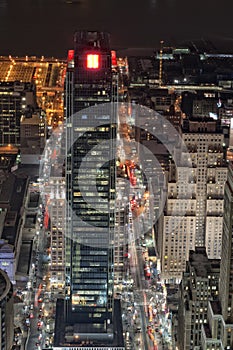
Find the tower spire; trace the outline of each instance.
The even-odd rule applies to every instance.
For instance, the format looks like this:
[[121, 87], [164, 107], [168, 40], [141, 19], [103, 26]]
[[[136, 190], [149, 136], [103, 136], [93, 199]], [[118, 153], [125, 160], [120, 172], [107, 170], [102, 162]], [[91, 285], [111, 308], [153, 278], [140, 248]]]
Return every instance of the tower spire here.
[[163, 45], [164, 41], [162, 39], [160, 42], [160, 48], [159, 63], [159, 87], [163, 86], [162, 85], [162, 70], [163, 66], [162, 68], [163, 60], [162, 62], [163, 54]]

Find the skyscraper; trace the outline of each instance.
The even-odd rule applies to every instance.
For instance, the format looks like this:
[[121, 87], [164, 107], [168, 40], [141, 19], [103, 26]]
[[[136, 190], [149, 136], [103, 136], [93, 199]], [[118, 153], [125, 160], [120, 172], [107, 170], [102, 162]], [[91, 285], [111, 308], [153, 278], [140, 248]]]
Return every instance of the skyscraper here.
[[200, 346], [201, 342], [201, 329], [202, 325], [207, 323], [207, 308], [209, 300], [216, 300], [218, 295], [218, 287], [220, 264], [220, 259], [207, 259], [206, 249], [203, 247], [196, 247], [195, 251], [189, 251], [189, 260], [186, 265], [186, 270], [183, 274], [182, 281], [180, 285], [180, 297], [178, 317], [177, 337], [178, 339], [178, 349], [186, 350], [190, 350]]
[[222, 231], [223, 217], [223, 201], [224, 187], [227, 177], [226, 149], [229, 141], [229, 128], [223, 129], [219, 122], [211, 118], [195, 118], [184, 120], [182, 131], [182, 138], [186, 146], [186, 153], [182, 154], [185, 157], [189, 156], [192, 166], [189, 170], [186, 164], [184, 167], [180, 166], [169, 176], [168, 185], [167, 201], [164, 212], [164, 216], [161, 217], [162, 225], [162, 232], [160, 245], [162, 261], [161, 259], [162, 273], [165, 280], [179, 280], [185, 268], [189, 250], [194, 250], [196, 246], [205, 246], [208, 258], [213, 259], [220, 258], [221, 254]]
[[114, 223], [115, 183], [116, 173], [115, 160], [116, 116], [114, 103], [117, 99], [117, 85], [112, 74], [111, 53], [108, 33], [82, 31], [76, 33], [74, 39], [75, 45], [74, 50], [70, 50], [68, 56], [68, 64], [65, 88], [66, 144], [66, 185], [67, 199], [66, 222], [66, 286], [65, 319], [66, 323], [73, 326], [73, 337], [68, 343], [100, 345], [114, 343], [114, 301], [113, 297], [114, 235]]
[[224, 349], [229, 350], [233, 348], [233, 323], [232, 300], [233, 283], [232, 264], [233, 259], [232, 238], [233, 200], [233, 167], [231, 162], [229, 166], [228, 176], [225, 188], [224, 197], [224, 211], [223, 220], [222, 243], [222, 247], [220, 267], [219, 289], [218, 298], [217, 300], [208, 301], [208, 322], [202, 326], [201, 343], [200, 350], [208, 350], [212, 349], [219, 350]]

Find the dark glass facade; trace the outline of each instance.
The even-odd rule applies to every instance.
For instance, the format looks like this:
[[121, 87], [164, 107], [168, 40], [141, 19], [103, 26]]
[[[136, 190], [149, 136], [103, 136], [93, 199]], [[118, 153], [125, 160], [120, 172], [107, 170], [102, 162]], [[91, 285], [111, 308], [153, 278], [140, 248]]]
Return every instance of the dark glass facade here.
[[0, 146], [6, 146], [9, 144], [16, 146], [20, 146], [20, 120], [22, 113], [22, 99], [21, 92], [15, 91], [13, 83], [3, 83], [3, 81], [0, 85], [0, 117], [1, 115], [0, 122]]
[[68, 66], [66, 81], [65, 94], [67, 150], [66, 165], [67, 200], [67, 225], [66, 262], [67, 292], [70, 306], [69, 310], [76, 313], [81, 322], [101, 323], [107, 326], [112, 323], [113, 303], [113, 256], [114, 222], [115, 182], [115, 149], [116, 127], [115, 103], [116, 93], [117, 89], [113, 82], [111, 63], [111, 55], [108, 34], [99, 32], [80, 32], [75, 34], [75, 43], [73, 63]]

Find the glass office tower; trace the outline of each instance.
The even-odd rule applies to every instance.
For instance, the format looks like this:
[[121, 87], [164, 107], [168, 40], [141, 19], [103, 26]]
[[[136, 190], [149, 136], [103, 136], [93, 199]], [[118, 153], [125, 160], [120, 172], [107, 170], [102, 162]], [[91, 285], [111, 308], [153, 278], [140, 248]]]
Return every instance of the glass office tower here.
[[67, 235], [66, 244], [67, 314], [68, 319], [71, 313], [75, 313], [77, 321], [84, 323], [95, 323], [102, 324], [106, 330], [112, 322], [113, 306], [113, 268], [114, 216], [115, 188], [115, 158], [116, 116], [115, 104], [117, 97], [117, 86], [112, 75], [111, 52], [109, 45], [109, 37], [107, 33], [83, 31], [75, 34], [75, 49], [69, 51], [65, 90], [66, 138], [66, 169], [67, 203], [66, 217], [67, 226], [66, 231]]

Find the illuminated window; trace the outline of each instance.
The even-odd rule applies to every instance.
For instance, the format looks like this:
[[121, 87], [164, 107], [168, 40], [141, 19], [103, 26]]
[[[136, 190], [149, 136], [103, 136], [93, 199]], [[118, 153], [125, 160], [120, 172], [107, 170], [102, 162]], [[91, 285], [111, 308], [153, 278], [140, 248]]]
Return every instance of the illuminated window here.
[[87, 68], [90, 69], [98, 69], [99, 67], [99, 54], [87, 54]]

